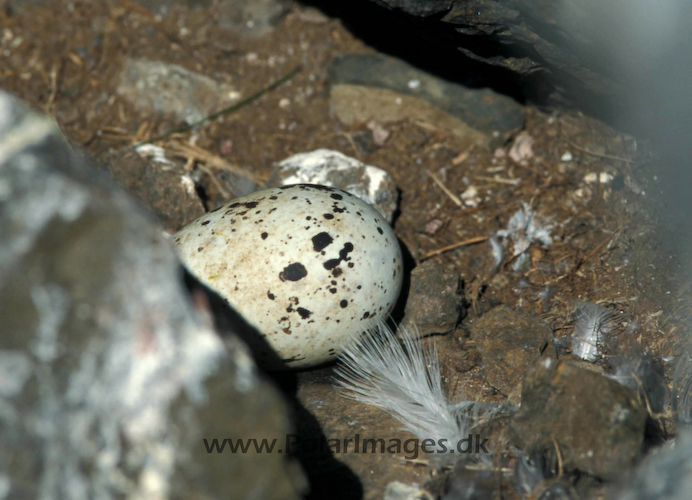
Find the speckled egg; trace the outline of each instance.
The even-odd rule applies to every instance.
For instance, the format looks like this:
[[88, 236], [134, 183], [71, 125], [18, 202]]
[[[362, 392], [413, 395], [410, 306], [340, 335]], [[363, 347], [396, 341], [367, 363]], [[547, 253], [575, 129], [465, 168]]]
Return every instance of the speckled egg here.
[[[396, 303], [402, 284], [402, 255], [396, 236], [378, 212], [364, 201], [344, 191], [319, 185], [300, 184], [259, 191], [237, 199], [205, 215], [178, 232], [174, 238], [183, 262], [193, 274], [223, 297], [255, 327], [283, 362], [283, 367], [300, 368], [321, 364], [335, 358], [351, 339], [380, 320], [385, 320]], [[266, 365], [277, 356], [265, 350], [258, 353]]]

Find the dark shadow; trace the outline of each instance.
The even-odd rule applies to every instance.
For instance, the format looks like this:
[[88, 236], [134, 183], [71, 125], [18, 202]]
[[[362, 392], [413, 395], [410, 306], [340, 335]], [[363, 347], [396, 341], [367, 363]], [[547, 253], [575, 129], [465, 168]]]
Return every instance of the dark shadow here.
[[230, 335], [239, 337], [249, 348], [252, 355], [259, 365], [279, 367], [284, 365], [283, 361], [275, 352], [268, 342], [264, 339], [259, 331], [245, 320], [245, 318], [231, 307], [226, 300], [215, 291], [202, 283], [184, 268], [184, 282], [191, 294], [202, 293], [207, 300], [217, 332], [224, 338]]
[[[299, 373], [287, 370], [271, 370], [264, 368], [260, 364], [258, 368], [262, 376], [272, 381], [285, 397], [295, 431], [290, 441], [292, 446], [287, 453], [299, 461], [309, 481], [311, 491], [305, 498], [312, 499], [333, 499], [356, 500], [363, 498], [363, 487], [355, 473], [332, 455], [326, 445], [326, 438], [317, 419], [304, 407], [297, 397], [299, 377], [330, 384], [332, 380], [331, 369], [320, 367]], [[247, 345], [256, 360], [262, 360], [273, 366], [281, 365], [281, 360], [261, 334], [236, 311], [216, 292], [205, 285], [183, 268], [185, 284], [191, 295], [202, 294], [209, 306], [216, 330], [223, 338], [237, 336]]]
[[446, 80], [464, 85], [469, 88], [490, 88], [498, 92], [512, 97], [519, 102], [526, 102], [528, 92], [531, 98], [538, 98], [537, 89], [544, 89], [545, 94], [551, 93], [536, 75], [527, 79], [518, 78], [516, 73], [497, 66], [491, 66], [467, 56], [455, 48], [462, 39], [467, 40], [470, 52], [520, 57], [519, 47], [500, 43], [492, 39], [459, 34], [452, 25], [440, 21], [444, 13], [422, 18], [412, 16], [402, 12], [381, 7], [371, 0], [356, 0], [345, 2], [335, 2], [327, 0], [306, 0], [300, 4], [313, 6], [329, 16], [339, 18], [348, 31], [379, 52], [405, 61], [421, 70]]
[[403, 267], [403, 277], [402, 288], [398, 300], [389, 316], [394, 324], [397, 325], [404, 319], [405, 309], [409, 294], [411, 282], [411, 273], [416, 266], [416, 261], [402, 240], [398, 239], [402, 253]]
[[[288, 398], [296, 428], [295, 449], [292, 453], [300, 462], [309, 479], [311, 491], [305, 498], [319, 500], [327, 498], [331, 499], [358, 500], [363, 498], [364, 490], [362, 484], [357, 476], [347, 465], [336, 459], [327, 446], [327, 439], [316, 417], [303, 406], [296, 396], [292, 395]], [[298, 373], [298, 377], [300, 385], [308, 383], [333, 385], [333, 374], [332, 367], [325, 367]]]

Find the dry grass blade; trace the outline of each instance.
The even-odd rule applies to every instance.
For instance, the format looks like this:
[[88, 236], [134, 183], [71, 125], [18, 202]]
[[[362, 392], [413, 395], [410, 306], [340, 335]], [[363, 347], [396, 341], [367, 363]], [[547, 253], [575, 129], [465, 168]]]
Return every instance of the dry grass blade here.
[[430, 171], [426, 171], [429, 176], [442, 190], [457, 206], [462, 207], [464, 206], [460, 199], [449, 190], [444, 184], [435, 174]]
[[429, 258], [439, 255], [443, 253], [460, 247], [478, 243], [486, 241], [489, 239], [489, 236], [481, 236], [479, 237], [475, 237], [444, 247], [431, 252], [427, 253], [420, 257], [421, 262]]
[[167, 149], [175, 156], [193, 160], [204, 164], [209, 168], [213, 168], [226, 171], [250, 179], [257, 184], [261, 184], [266, 181], [266, 177], [254, 173], [241, 167], [231, 164], [224, 159], [212, 153], [197, 146], [175, 142], [171, 142], [167, 144]]

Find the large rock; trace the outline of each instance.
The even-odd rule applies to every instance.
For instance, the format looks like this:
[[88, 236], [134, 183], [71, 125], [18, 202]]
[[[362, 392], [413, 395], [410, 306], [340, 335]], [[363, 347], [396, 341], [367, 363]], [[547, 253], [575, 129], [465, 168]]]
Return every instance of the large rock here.
[[215, 439], [278, 439], [280, 448], [290, 428], [284, 403], [275, 389], [260, 377], [242, 342], [232, 335], [226, 339], [227, 349], [206, 315], [199, 315], [207, 299], [196, 293], [197, 310], [191, 302], [177, 257], [157, 226], [115, 185], [71, 150], [51, 120], [38, 117], [0, 91], [0, 332], [0, 397], [0, 485], [3, 498], [157, 498], [299, 498], [302, 475], [298, 466], [281, 453], [254, 453], [210, 452]]
[[502, 304], [491, 310], [470, 326], [473, 338], [483, 359], [483, 373], [490, 385], [506, 395], [510, 395], [521, 381], [525, 371], [531, 365], [542, 355], [555, 358], [556, 354], [551, 342], [552, 332], [548, 325], [537, 317], [520, 310], [514, 310]]
[[194, 181], [182, 165], [172, 162], [166, 164], [144, 158], [132, 149], [122, 149], [107, 152], [98, 158], [98, 163], [104, 167], [116, 181], [154, 214], [158, 221], [167, 231], [174, 233], [182, 227], [202, 216], [205, 212], [204, 206], [197, 193]]
[[633, 466], [642, 449], [647, 411], [639, 400], [637, 392], [602, 375], [562, 362], [556, 362], [551, 359], [543, 359], [534, 365], [524, 376], [521, 407], [510, 421], [510, 429], [514, 443], [530, 455], [544, 451], [555, 452], [558, 448], [563, 468], [567, 471], [577, 469], [601, 478], [612, 480]]
[[233, 86], [218, 82], [204, 75], [190, 71], [177, 65], [143, 59], [125, 58], [116, 89], [116, 93], [132, 104], [137, 110], [146, 114], [157, 113], [167, 118], [190, 124], [198, 122], [211, 114], [229, 106], [238, 100], [240, 96]]
[[415, 332], [418, 336], [422, 337], [432, 334], [442, 334], [454, 331], [465, 312], [462, 301], [463, 297], [459, 288], [459, 274], [447, 269], [435, 260], [427, 260], [417, 267], [411, 272], [411, 282], [402, 326], [411, 332]]
[[378, 55], [347, 54], [336, 58], [329, 65], [330, 93], [330, 106], [333, 113], [343, 122], [349, 125], [374, 120], [381, 122], [393, 122], [406, 118], [426, 121], [438, 127], [451, 131], [462, 138], [466, 145], [473, 144], [486, 147], [502, 145], [524, 125], [524, 115], [521, 106], [513, 100], [488, 89], [472, 89], [431, 75], [403, 61]]

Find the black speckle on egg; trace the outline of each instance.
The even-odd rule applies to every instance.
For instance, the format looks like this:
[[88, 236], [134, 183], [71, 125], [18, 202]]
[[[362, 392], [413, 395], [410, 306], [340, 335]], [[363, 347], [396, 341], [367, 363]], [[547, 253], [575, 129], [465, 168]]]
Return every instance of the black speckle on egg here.
[[268, 291], [267, 295], [270, 300], [274, 300], [275, 299], [275, 295], [269, 291]]
[[255, 208], [258, 204], [258, 202], [247, 202], [246, 201], [245, 206], [247, 209]]
[[263, 240], [267, 238], [268, 237], [268, 233], [267, 232], [263, 232], [261, 235], [261, 237]]
[[342, 200], [343, 198], [343, 196], [339, 194], [335, 193], [334, 193], [329, 196], [332, 198], [338, 200]]
[[200, 224], [203, 226], [209, 225], [208, 224], [211, 222], [208, 220], [203, 222]]
[[321, 251], [333, 242], [333, 238], [328, 232], [322, 232], [312, 237], [313, 247], [315, 251], [319, 252]]
[[198, 252], [200, 252], [205, 248], [202, 247], [198, 247]]
[[352, 243], [348, 242], [346, 243], [345, 243], [343, 248], [339, 253], [340, 258], [348, 261], [347, 254], [353, 251], [354, 247]]
[[348, 301], [346, 300], [341, 300], [340, 303], [340, 307], [342, 308], [346, 308], [348, 304]]
[[298, 306], [297, 311], [301, 317], [301, 318], [306, 319], [308, 319], [312, 313], [312, 312], [304, 308]]
[[336, 278], [340, 276], [343, 272], [343, 270], [341, 268], [337, 267], [335, 268], [334, 268], [332, 272], [332, 276]]
[[283, 281], [298, 281], [308, 275], [307, 270], [301, 263], [292, 263], [285, 267], [283, 271], [279, 273], [279, 278]]
[[323, 265], [326, 270], [330, 270], [335, 268], [335, 267], [339, 265], [340, 261], [340, 259], [331, 259], [327, 261], [323, 264]]
[[377, 227], [377, 232], [378, 230], [379, 234], [383, 234], [383, 230], [379, 227]]

